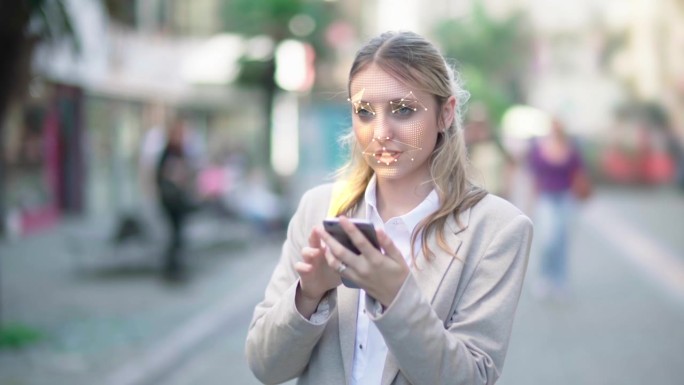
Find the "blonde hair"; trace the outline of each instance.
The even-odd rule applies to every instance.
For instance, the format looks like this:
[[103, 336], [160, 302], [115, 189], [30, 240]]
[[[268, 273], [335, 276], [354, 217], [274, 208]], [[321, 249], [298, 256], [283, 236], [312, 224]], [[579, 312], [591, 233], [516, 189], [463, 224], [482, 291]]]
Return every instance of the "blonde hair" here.
[[[431, 180], [439, 197], [440, 206], [438, 210], [421, 221], [415, 228], [411, 237], [411, 245], [415, 244], [418, 234], [422, 234], [422, 252], [427, 260], [434, 255], [427, 242], [430, 233], [436, 230], [438, 247], [456, 257], [447, 244], [444, 235], [446, 222], [452, 214], [458, 221], [459, 214], [475, 205], [488, 193], [484, 190], [475, 186], [470, 180], [467, 174], [467, 155], [463, 137], [461, 116], [463, 107], [469, 96], [468, 92], [463, 89], [457, 74], [435, 47], [420, 35], [410, 32], [386, 32], [371, 40], [358, 51], [349, 73], [348, 94], [352, 79], [371, 64], [375, 64], [397, 79], [405, 83], [435, 96], [437, 103], [438, 122], [445, 122], [442, 115], [443, 106], [452, 95], [456, 98], [456, 110], [452, 124], [438, 135], [437, 144], [429, 159]], [[337, 171], [336, 176], [343, 185], [342, 192], [338, 189], [332, 210], [333, 215], [347, 214], [356, 209], [362, 200], [367, 185], [374, 172], [365, 161], [357, 144], [352, 130], [340, 140], [346, 145], [351, 155], [349, 161]]]

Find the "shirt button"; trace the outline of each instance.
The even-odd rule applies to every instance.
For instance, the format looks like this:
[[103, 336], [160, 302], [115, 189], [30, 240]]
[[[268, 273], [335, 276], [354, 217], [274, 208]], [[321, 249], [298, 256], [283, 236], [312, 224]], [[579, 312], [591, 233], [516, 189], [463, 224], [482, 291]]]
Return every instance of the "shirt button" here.
[[363, 348], [363, 345], [361, 344], [360, 343], [359, 347], [362, 351]]

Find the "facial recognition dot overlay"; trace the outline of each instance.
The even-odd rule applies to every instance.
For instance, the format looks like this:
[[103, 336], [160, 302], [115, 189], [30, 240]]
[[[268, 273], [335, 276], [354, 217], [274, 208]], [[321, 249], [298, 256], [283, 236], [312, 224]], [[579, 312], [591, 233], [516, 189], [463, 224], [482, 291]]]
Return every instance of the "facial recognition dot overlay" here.
[[357, 74], [351, 82], [351, 98], [353, 128], [364, 159], [379, 177], [396, 177], [416, 167], [423, 167], [435, 145], [438, 131], [434, 111], [436, 103], [430, 94], [411, 90], [410, 86], [393, 77], [376, 65], [372, 65]]

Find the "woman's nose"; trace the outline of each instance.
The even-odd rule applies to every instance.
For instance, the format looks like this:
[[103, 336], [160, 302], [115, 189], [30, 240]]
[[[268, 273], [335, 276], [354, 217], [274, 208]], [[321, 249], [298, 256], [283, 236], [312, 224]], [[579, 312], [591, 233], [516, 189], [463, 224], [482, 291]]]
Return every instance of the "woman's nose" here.
[[381, 143], [385, 141], [390, 140], [393, 136], [393, 131], [386, 115], [382, 113], [378, 113], [375, 120], [375, 126], [373, 132], [375, 140]]

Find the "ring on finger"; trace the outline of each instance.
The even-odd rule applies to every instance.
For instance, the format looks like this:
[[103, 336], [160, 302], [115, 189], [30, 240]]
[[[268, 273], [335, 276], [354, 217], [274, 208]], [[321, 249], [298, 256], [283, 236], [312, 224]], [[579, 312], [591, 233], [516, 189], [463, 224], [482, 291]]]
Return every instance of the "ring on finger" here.
[[339, 274], [340, 274], [344, 271], [345, 271], [347, 267], [344, 263], [340, 263], [340, 264], [337, 269], [336, 269]]

